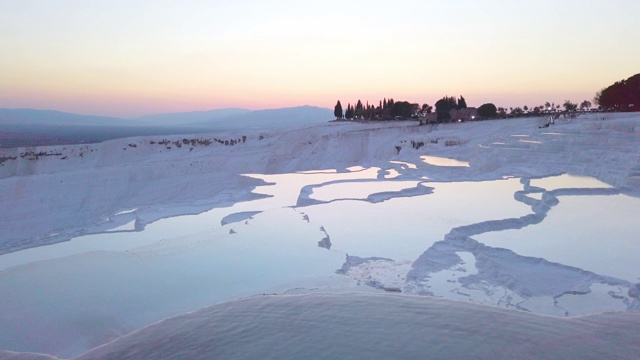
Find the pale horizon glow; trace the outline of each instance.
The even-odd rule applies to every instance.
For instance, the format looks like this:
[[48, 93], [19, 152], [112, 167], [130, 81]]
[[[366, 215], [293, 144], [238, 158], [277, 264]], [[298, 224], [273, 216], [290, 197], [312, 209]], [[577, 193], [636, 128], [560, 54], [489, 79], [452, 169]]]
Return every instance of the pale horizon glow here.
[[639, 0], [487, 1], [456, 0], [448, 1], [327, 1], [323, 2], [242, 0], [238, 1], [80, 0], [0, 0], [0, 108], [25, 108], [48, 109], [90, 114], [130, 117], [154, 113], [205, 110], [230, 107], [257, 109], [310, 105], [332, 108], [338, 98], [344, 106], [359, 100], [376, 104], [383, 97], [432, 104], [444, 95], [465, 97], [470, 107], [490, 102], [503, 107], [535, 106], [550, 102], [591, 100], [597, 90], [640, 72], [640, 28], [636, 24], [640, 6]]

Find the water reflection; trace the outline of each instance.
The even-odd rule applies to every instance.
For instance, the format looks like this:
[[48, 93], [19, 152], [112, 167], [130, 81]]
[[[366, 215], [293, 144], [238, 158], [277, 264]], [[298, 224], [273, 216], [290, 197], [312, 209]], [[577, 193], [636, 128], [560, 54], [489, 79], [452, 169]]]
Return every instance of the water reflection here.
[[479, 241], [490, 246], [510, 249], [521, 255], [537, 257], [560, 263], [635, 282], [640, 281], [640, 271], [636, 261], [640, 255], [640, 225], [637, 221], [637, 210], [640, 206], [640, 199], [623, 195], [601, 196], [588, 196], [559, 196], [559, 202], [548, 214], [546, 219], [536, 226], [515, 230], [487, 233], [473, 237]]
[[542, 188], [548, 191], [560, 189], [598, 188], [611, 188], [613, 187], [597, 179], [591, 177], [579, 176], [568, 174], [561, 174], [561, 175], [545, 177], [543, 178], [531, 179], [530, 184], [535, 187]]
[[410, 169], [414, 169], [413, 170], [417, 169], [417, 167], [415, 164], [402, 161], [390, 161], [390, 163], [395, 164], [401, 165]]
[[385, 180], [386, 179], [393, 179], [398, 177], [401, 176], [401, 173], [395, 169], [389, 169], [385, 171], [388, 173], [384, 175]]
[[453, 159], [441, 157], [429, 156], [424, 155], [420, 157], [424, 162], [430, 165], [448, 167], [469, 167], [469, 162]]
[[[303, 215], [292, 209], [282, 208], [270, 210], [254, 216], [248, 223], [234, 225], [235, 234], [230, 235], [221, 231], [207, 231], [187, 234], [188, 239], [177, 237], [129, 250], [89, 252], [48, 261], [41, 261], [18, 267], [0, 273], [0, 348], [28, 351], [42, 351], [69, 358], [121, 335], [169, 316], [192, 310], [221, 301], [264, 293], [282, 292], [295, 288], [342, 285], [342, 278], [331, 282], [330, 277], [344, 260], [344, 254], [319, 247], [317, 243], [327, 236], [318, 225], [303, 220]], [[314, 280], [321, 275], [328, 279], [321, 281]]]
[[[354, 255], [365, 257], [379, 256], [399, 260], [414, 259], [426, 249], [450, 231], [452, 227], [475, 223], [487, 219], [498, 219], [518, 215], [530, 214], [530, 207], [513, 200], [513, 193], [523, 187], [517, 178], [497, 181], [448, 183], [425, 182], [420, 185], [434, 189], [432, 194], [408, 197], [397, 197], [378, 203], [354, 200], [347, 200], [323, 204], [316, 204], [299, 208], [313, 221], [322, 224], [331, 236], [333, 248]], [[355, 188], [359, 184], [350, 184]]]
[[[639, 227], [634, 215], [640, 200], [617, 194], [615, 189], [594, 179], [564, 175], [532, 180], [512, 178], [489, 181], [431, 182], [410, 163], [391, 162], [400, 166], [391, 169], [352, 167], [347, 171], [324, 170], [287, 174], [245, 174], [266, 182], [252, 191], [264, 198], [239, 202], [195, 215], [177, 216], [146, 225], [144, 231], [95, 234], [79, 237], [64, 243], [0, 255], [0, 292], [5, 295], [0, 302], [0, 349], [23, 343], [27, 350], [52, 352], [50, 348], [34, 348], [56, 343], [74, 353], [167, 316], [220, 301], [267, 292], [283, 293], [303, 289], [355, 289], [359, 284], [419, 294], [455, 294], [456, 298], [558, 315], [577, 308], [620, 310], [620, 298], [633, 282], [638, 282], [637, 260], [640, 256]], [[423, 161], [432, 165], [462, 167], [470, 165], [464, 161], [424, 156]], [[27, 345], [27, 334], [33, 335], [33, 329], [59, 329], [36, 334], [39, 339]], [[135, 209], [117, 213], [121, 218], [138, 217]], [[119, 231], [137, 227], [138, 218]], [[570, 293], [577, 287], [588, 297]], [[547, 275], [563, 274], [563, 282]], [[403, 181], [385, 179], [384, 172]], [[92, 323], [88, 330], [78, 323]], [[334, 272], [343, 268], [342, 276]]]
[[324, 186], [313, 188], [310, 198], [323, 201], [331, 201], [341, 199], [365, 199], [372, 194], [384, 192], [397, 192], [406, 189], [416, 187], [419, 181], [361, 181], [357, 182], [350, 182], [334, 183]]

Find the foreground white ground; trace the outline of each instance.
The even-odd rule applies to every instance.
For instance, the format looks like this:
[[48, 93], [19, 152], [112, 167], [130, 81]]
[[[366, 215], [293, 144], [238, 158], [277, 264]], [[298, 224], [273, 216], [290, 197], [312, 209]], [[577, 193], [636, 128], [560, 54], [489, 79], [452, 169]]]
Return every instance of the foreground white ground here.
[[[359, 124], [334, 123], [302, 129], [216, 134], [210, 136], [125, 139], [90, 145], [4, 150], [0, 155], [0, 254], [0, 349], [48, 353], [69, 358], [164, 318], [220, 302], [267, 293], [288, 294], [331, 292], [395, 292], [494, 305], [529, 313], [564, 317], [609, 311], [624, 312], [618, 317], [637, 323], [633, 310], [638, 310], [640, 227], [633, 214], [640, 204], [640, 115], [587, 115], [540, 129], [541, 118], [417, 127], [410, 123]], [[147, 341], [162, 333], [186, 332], [197, 338], [197, 328], [188, 329], [191, 319], [172, 329], [170, 320]], [[111, 352], [146, 340], [131, 334], [104, 348]], [[623, 335], [616, 344], [630, 350]], [[337, 304], [343, 300], [314, 295]], [[516, 314], [504, 321], [521, 321]], [[367, 300], [373, 308], [378, 298]]]
[[[637, 334], [640, 329], [640, 313], [608, 313], [575, 318], [561, 318], [547, 317], [460, 302], [439, 300], [435, 298], [386, 295], [366, 295], [350, 293], [294, 296], [268, 296], [225, 303], [168, 319], [81, 355], [76, 359], [232, 359], [236, 358], [263, 359], [465, 359], [470, 357], [474, 359], [635, 359], [640, 351]], [[20, 359], [52, 359], [21, 354]], [[1, 354], [10, 360], [12, 353]]]

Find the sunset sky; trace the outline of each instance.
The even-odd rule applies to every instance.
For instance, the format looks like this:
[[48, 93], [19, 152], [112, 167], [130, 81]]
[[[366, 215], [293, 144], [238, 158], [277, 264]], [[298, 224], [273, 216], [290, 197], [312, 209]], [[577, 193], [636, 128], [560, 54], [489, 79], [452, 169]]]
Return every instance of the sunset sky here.
[[110, 0], [0, 0], [0, 108], [34, 108], [126, 117], [165, 112], [204, 110], [229, 107], [257, 109], [310, 105], [332, 108], [339, 98], [344, 105], [358, 100], [376, 102], [384, 97], [431, 104], [445, 95], [464, 96], [470, 107], [493, 101], [497, 106], [537, 106], [547, 101], [554, 102], [591, 100], [597, 90], [640, 72], [640, 0], [474, 0], [318, 1], [218, 0], [214, 1]]

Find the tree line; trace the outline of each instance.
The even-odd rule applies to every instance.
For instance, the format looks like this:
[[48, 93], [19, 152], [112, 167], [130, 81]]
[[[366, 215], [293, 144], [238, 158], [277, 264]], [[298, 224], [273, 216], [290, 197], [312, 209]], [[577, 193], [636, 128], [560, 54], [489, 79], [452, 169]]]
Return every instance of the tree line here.
[[640, 73], [630, 77], [628, 79], [619, 81], [597, 92], [594, 98], [594, 102], [600, 106], [603, 110], [618, 111], [640, 111]]
[[[377, 106], [368, 103], [364, 104], [359, 99], [353, 107], [350, 102], [344, 110], [340, 100], [338, 100], [334, 108], [334, 116], [338, 119], [345, 119], [350, 120], [354, 119], [369, 120], [384, 120], [403, 119], [418, 118], [427, 114], [432, 114], [435, 107], [426, 103], [421, 105], [417, 103], [412, 103], [408, 101], [396, 101], [392, 98], [380, 100]], [[442, 113], [448, 112], [452, 109], [456, 109], [467, 108], [466, 101], [462, 95], [459, 99], [446, 96], [436, 102], [435, 106], [437, 112]]]
[[[421, 105], [407, 101], [396, 101], [392, 98], [385, 98], [375, 105], [369, 103], [363, 104], [360, 99], [352, 106], [350, 102], [344, 110], [339, 99], [334, 108], [335, 119], [360, 120], [374, 120], [421, 119], [433, 113], [434, 107], [426, 103]], [[541, 116], [560, 113], [570, 114], [579, 111], [592, 111], [592, 101], [585, 100], [578, 104], [566, 99], [563, 104], [556, 104], [552, 102], [546, 102], [531, 108], [526, 105], [522, 107], [497, 107], [492, 103], [485, 103], [476, 109], [478, 118], [487, 119], [534, 116]], [[612, 85], [597, 92], [593, 102], [599, 106], [598, 110], [623, 111], [640, 111], [640, 73], [627, 79], [617, 82]], [[435, 103], [435, 115], [438, 122], [446, 122], [451, 121], [451, 109], [467, 109], [466, 99], [462, 95], [458, 98], [445, 96]]]
[[[334, 115], [336, 119], [359, 120], [392, 120], [419, 119], [427, 116], [435, 111], [435, 118], [437, 122], [446, 122], [451, 121], [451, 110], [459, 110], [468, 108], [466, 100], [461, 94], [460, 98], [445, 96], [440, 99], [432, 106], [426, 103], [421, 105], [407, 101], [396, 101], [392, 98], [385, 98], [379, 101], [378, 105], [371, 105], [367, 101], [364, 105], [360, 99], [353, 106], [349, 102], [344, 110], [339, 99], [334, 108]], [[526, 105], [522, 107], [497, 107], [492, 103], [485, 103], [476, 109], [478, 117], [483, 119], [504, 118], [524, 116], [539, 116], [560, 111], [561, 105], [549, 102], [530, 108]], [[563, 105], [565, 112], [575, 112], [579, 108], [584, 111], [589, 110], [592, 105], [590, 101], [585, 100], [579, 105], [567, 100]]]
[[[542, 116], [550, 113], [565, 112], [570, 113], [579, 111], [589, 111], [592, 107], [592, 103], [586, 99], [579, 104], [567, 100], [562, 104], [556, 104], [552, 102], [545, 102], [545, 103], [531, 108], [526, 105], [522, 107], [511, 107], [507, 108], [503, 107], [497, 107], [496, 109], [494, 104], [485, 104], [478, 109], [478, 112], [481, 117], [495, 117], [500, 118], [528, 116]], [[493, 105], [493, 108], [482, 108], [486, 105]]]
[[353, 107], [349, 102], [344, 112], [341, 102], [339, 100], [334, 108], [334, 114], [337, 119], [346, 119], [350, 120], [354, 119], [375, 120], [387, 120], [394, 119], [398, 117], [403, 118], [409, 118], [420, 113], [422, 111], [427, 111], [431, 112], [432, 107], [427, 104], [420, 105], [416, 103], [411, 103], [407, 101], [396, 101], [392, 98], [380, 100], [377, 106], [368, 103], [364, 104], [359, 99]]
[[[384, 120], [420, 118], [432, 114], [434, 107], [426, 103], [421, 105], [405, 101], [396, 101], [392, 98], [380, 100], [377, 106], [369, 103], [363, 104], [360, 99], [353, 106], [349, 102], [344, 112], [341, 102], [338, 100], [334, 108], [334, 114], [337, 119]], [[597, 92], [593, 99], [599, 110], [616, 111], [640, 111], [640, 73], [625, 80], [619, 81]], [[497, 107], [492, 103], [486, 103], [477, 108], [478, 117], [485, 119], [530, 116], [539, 116], [561, 112], [568, 113], [574, 113], [578, 111], [588, 111], [592, 109], [592, 101], [584, 100], [579, 104], [566, 100], [562, 105], [549, 102], [530, 108], [526, 105], [522, 107], [509, 108]], [[458, 98], [445, 96], [435, 103], [435, 109], [438, 122], [450, 121], [452, 109], [467, 109], [466, 99], [462, 95]]]

